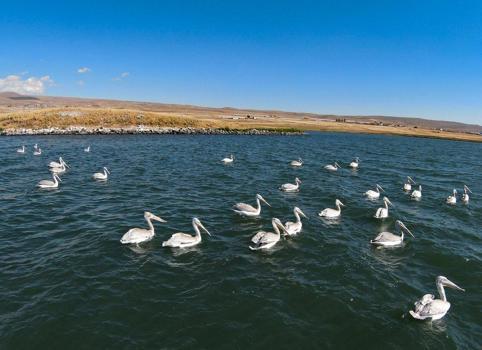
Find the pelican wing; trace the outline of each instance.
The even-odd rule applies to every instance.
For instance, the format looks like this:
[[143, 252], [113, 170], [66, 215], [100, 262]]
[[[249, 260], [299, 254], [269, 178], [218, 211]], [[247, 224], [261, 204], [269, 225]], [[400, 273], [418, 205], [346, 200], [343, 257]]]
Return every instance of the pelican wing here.
[[42, 180], [37, 184], [46, 186], [50, 186], [54, 185], [54, 182], [50, 180]]
[[283, 184], [281, 187], [282, 189], [287, 190], [295, 190], [297, 188], [296, 185], [288, 183], [287, 184]]
[[179, 247], [180, 245], [187, 244], [191, 243], [195, 241], [196, 237], [185, 233], [179, 233], [181, 232], [177, 233], [174, 233], [169, 240], [166, 241], [161, 245], [166, 246], [175, 247]]
[[423, 319], [430, 318], [437, 315], [444, 314], [448, 311], [450, 307], [450, 303], [439, 299], [435, 299], [423, 305], [421, 304], [416, 308], [415, 312], [412, 311], [410, 312], [414, 318]]
[[393, 242], [400, 241], [400, 236], [398, 236], [390, 232], [382, 232], [376, 236], [371, 242], [373, 243], [380, 242]]
[[238, 203], [233, 206], [233, 210], [239, 211], [250, 212], [256, 212], [257, 209], [256, 209], [252, 206], [248, 204], [242, 203]]
[[121, 243], [125, 244], [132, 243], [138, 243], [150, 240], [154, 236], [154, 232], [151, 232], [150, 230], [138, 228], [133, 228], [123, 235], [121, 239]]

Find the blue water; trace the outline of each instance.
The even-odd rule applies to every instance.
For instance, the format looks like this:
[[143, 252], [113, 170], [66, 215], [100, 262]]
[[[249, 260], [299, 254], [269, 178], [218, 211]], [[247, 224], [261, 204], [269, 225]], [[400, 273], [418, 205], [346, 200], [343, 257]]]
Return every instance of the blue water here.
[[[96, 136], [0, 137], [0, 349], [130, 348], [225, 349], [267, 348], [380, 349], [480, 349], [482, 329], [481, 295], [482, 277], [482, 144], [389, 136], [316, 133], [305, 136]], [[435, 276], [444, 275], [467, 291], [446, 290], [452, 308], [440, 322], [416, 322], [407, 313], [424, 293], [436, 293]], [[283, 239], [269, 252], [249, 251], [250, 237], [258, 231], [271, 229], [271, 217], [292, 221], [295, 204], [309, 216], [297, 238]], [[192, 233], [191, 220], [196, 215], [214, 236], [204, 236], [201, 245], [180, 252], [160, 247], [163, 241], [176, 231]], [[129, 228], [146, 226], [142, 215], [146, 209], [168, 221], [164, 224], [155, 223], [156, 238], [135, 248], [121, 245], [118, 240]], [[395, 249], [374, 249], [368, 241], [383, 230], [393, 230], [396, 219], [401, 219], [417, 238], [407, 237], [403, 246]], [[36, 183], [51, 176], [46, 164], [62, 155], [72, 169], [63, 175], [58, 191], [37, 190]], [[369, 201], [361, 195], [377, 183], [383, 186], [393, 205], [389, 218], [381, 222], [372, 217], [381, 201]], [[262, 194], [273, 207], [264, 206], [260, 219], [245, 219], [229, 210], [235, 202], [254, 203], [256, 193]], [[454, 187], [461, 190], [465, 183], [474, 191], [469, 205], [446, 206], [445, 199]], [[414, 202], [401, 189], [407, 174], [423, 185], [423, 200]], [[336, 197], [346, 204], [339, 221], [327, 222], [316, 216], [322, 208], [333, 207]], [[292, 182], [297, 175], [302, 181], [300, 193], [286, 194], [276, 189], [283, 183]], [[106, 183], [93, 182], [91, 175], [105, 166], [112, 171]], [[337, 160], [344, 168], [335, 173], [326, 172], [322, 166]], [[348, 170], [347, 164], [357, 155], [362, 160], [359, 171]], [[302, 169], [290, 168], [289, 161], [302, 156], [306, 164]], [[219, 160], [232, 153], [237, 157], [234, 165], [222, 165]], [[42, 147], [44, 155], [35, 158], [31, 153], [34, 142]], [[22, 144], [29, 145], [28, 154], [20, 155], [14, 151]], [[91, 153], [82, 152], [91, 143]]]

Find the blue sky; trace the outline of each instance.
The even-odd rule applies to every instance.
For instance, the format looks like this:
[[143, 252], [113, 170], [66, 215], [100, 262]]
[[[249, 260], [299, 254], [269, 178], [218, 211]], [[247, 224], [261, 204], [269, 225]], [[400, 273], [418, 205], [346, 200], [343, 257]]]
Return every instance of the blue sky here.
[[0, 90], [7, 88], [53, 95], [141, 100], [202, 105], [277, 109], [337, 114], [414, 116], [482, 124], [482, 1], [302, 1], [99, 1], [2, 1], [0, 15]]

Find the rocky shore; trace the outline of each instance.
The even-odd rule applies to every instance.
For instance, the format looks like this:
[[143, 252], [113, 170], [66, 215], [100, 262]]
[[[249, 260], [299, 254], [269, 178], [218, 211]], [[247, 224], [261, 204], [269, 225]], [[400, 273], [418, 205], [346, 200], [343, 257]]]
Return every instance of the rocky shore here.
[[120, 128], [106, 127], [98, 127], [94, 128], [84, 127], [78, 127], [58, 128], [56, 127], [40, 129], [27, 129], [25, 128], [0, 130], [0, 135], [7, 136], [30, 135], [116, 135], [139, 134], [163, 134], [196, 135], [196, 134], [203, 135], [301, 135], [305, 133], [301, 131], [277, 129], [251, 129], [207, 128], [177, 127], [151, 127], [137, 126], [135, 127], [124, 127]]

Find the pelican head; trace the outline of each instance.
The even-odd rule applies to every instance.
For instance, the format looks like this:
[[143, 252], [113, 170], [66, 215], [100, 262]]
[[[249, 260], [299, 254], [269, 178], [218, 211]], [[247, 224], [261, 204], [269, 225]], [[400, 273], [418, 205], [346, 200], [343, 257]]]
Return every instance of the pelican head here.
[[385, 196], [383, 199], [384, 202], [391, 206], [393, 206], [393, 205], [389, 199]]
[[155, 220], [162, 223], [168, 222], [167, 221], [155, 215], [150, 212], [146, 211], [145, 213], [144, 211], [144, 218], [147, 220]]
[[384, 192], [385, 192], [383, 188], [378, 184], [376, 184], [376, 188], [381, 191]]
[[206, 229], [199, 219], [195, 217], [196, 218], [193, 218], [192, 222], [193, 226], [196, 226], [204, 230], [207, 234], [211, 236], [210, 232]]
[[464, 192], [468, 192], [472, 194], [472, 191], [467, 187], [469, 186], [464, 185]]
[[109, 168], [103, 167], [103, 170], [108, 174], [110, 174], [110, 171], [107, 169]]
[[455, 197], [457, 193], [457, 190], [455, 189], [453, 189], [453, 196]]
[[397, 220], [396, 222], [396, 226], [397, 224], [401, 229], [406, 231], [407, 232], [413, 237], [415, 238], [415, 237], [407, 227], [399, 220]]
[[439, 285], [444, 286], [455, 289], [460, 291], [464, 291], [465, 293], [465, 290], [449, 280], [449, 279], [444, 276], [438, 276], [436, 279], [436, 284]]
[[345, 205], [338, 199], [336, 199], [335, 204], [337, 206], [341, 206], [345, 207]]
[[257, 193], [256, 198], [260, 200], [270, 207], [272, 206], [259, 194], [258, 195]]
[[301, 180], [297, 177], [295, 179], [295, 183], [300, 184], [301, 184]]
[[[286, 229], [282, 223], [278, 218], [273, 218], [272, 221], [272, 225], [275, 230], [278, 228], [277, 232], [279, 229], [281, 229], [284, 233], [288, 234], [288, 231], [287, 233]], [[279, 232], [276, 233], [280, 234], [279, 233]]]
[[308, 217], [302, 212], [302, 210], [298, 207], [294, 207], [294, 212], [295, 212], [306, 218]]

